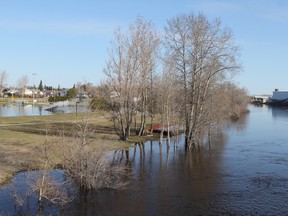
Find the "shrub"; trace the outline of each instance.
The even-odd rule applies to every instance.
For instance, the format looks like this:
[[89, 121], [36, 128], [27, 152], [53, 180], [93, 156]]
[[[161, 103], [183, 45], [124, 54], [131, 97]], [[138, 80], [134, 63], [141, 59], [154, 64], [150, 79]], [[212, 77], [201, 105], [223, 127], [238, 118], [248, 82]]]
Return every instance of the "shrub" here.
[[52, 96], [48, 98], [48, 102], [52, 102], [65, 101], [69, 99], [69, 97], [67, 96]]

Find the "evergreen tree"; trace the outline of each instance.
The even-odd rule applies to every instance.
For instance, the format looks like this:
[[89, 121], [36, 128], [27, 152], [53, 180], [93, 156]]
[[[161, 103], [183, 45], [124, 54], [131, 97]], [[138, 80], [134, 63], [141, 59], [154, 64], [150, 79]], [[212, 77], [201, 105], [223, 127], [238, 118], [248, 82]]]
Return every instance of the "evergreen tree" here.
[[38, 87], [38, 89], [41, 91], [43, 91], [43, 86], [42, 81], [41, 79]]
[[69, 99], [74, 98], [78, 97], [77, 96], [77, 93], [76, 88], [72, 88], [67, 91], [67, 96]]

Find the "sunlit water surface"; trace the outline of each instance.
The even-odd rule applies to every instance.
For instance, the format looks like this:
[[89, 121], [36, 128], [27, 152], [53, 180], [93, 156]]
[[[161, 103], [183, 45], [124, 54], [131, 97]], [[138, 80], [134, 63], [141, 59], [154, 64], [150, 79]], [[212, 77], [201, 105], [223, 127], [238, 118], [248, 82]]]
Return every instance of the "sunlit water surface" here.
[[[250, 107], [250, 113], [238, 122], [230, 125], [226, 128], [225, 133], [212, 142], [209, 151], [208, 146], [200, 152], [185, 152], [182, 136], [178, 141], [173, 140], [169, 148], [165, 140], [161, 146], [158, 142], [147, 142], [143, 144], [134, 144], [128, 152], [115, 151], [114, 160], [124, 163], [131, 168], [133, 175], [133, 180], [128, 190], [122, 191], [102, 191], [86, 196], [80, 196], [64, 208], [46, 206], [43, 212], [62, 215], [172, 215], [288, 215], [288, 138], [287, 134], [288, 122], [288, 111], [282, 108], [256, 107]], [[0, 213], [13, 215], [20, 211], [13, 206], [13, 202], [8, 194], [9, 190], [2, 187], [0, 191]], [[39, 213], [32, 198], [30, 207], [21, 210], [21, 214], [26, 215], [25, 211], [35, 215]], [[21, 173], [15, 177], [13, 181], [25, 182]]]
[[81, 104], [77, 106], [77, 110], [76, 111], [76, 106], [59, 106], [58, 109], [53, 112], [46, 110], [50, 106], [46, 105], [42, 105], [34, 104], [35, 105], [29, 104], [25, 105], [19, 104], [0, 104], [0, 117], [22, 116], [34, 116], [51, 115], [55, 113], [70, 113], [78, 111], [79, 112], [85, 112], [87, 111], [87, 107], [82, 105]]

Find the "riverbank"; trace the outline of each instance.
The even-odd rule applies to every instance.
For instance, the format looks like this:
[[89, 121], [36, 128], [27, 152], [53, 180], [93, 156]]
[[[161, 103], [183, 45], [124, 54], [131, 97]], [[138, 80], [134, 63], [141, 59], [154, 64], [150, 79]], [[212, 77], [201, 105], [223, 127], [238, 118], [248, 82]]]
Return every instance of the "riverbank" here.
[[129, 142], [120, 141], [114, 131], [113, 124], [104, 112], [93, 112], [89, 113], [78, 113], [77, 117], [74, 113], [62, 114], [58, 114], [47, 116], [34, 116], [12, 117], [0, 117], [0, 135], [1, 139], [0, 148], [0, 184], [6, 183], [19, 171], [40, 169], [41, 165], [39, 162], [39, 152], [47, 140], [51, 143], [62, 145], [60, 138], [61, 136], [65, 136], [68, 140], [73, 138], [73, 133], [76, 133], [75, 126], [87, 119], [88, 124], [94, 131], [96, 135], [93, 139], [96, 139], [101, 142], [109, 140], [111, 142], [111, 146], [116, 146], [120, 148], [128, 148], [131, 143], [139, 142], [147, 140], [147, 137], [130, 136]]

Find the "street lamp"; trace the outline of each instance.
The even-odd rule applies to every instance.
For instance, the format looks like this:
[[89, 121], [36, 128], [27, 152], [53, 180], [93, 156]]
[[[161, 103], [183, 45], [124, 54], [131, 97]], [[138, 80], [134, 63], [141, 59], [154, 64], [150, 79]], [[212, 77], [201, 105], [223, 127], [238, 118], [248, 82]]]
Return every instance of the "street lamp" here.
[[78, 105], [80, 102], [78, 100], [76, 103], [76, 116], [77, 118]]

